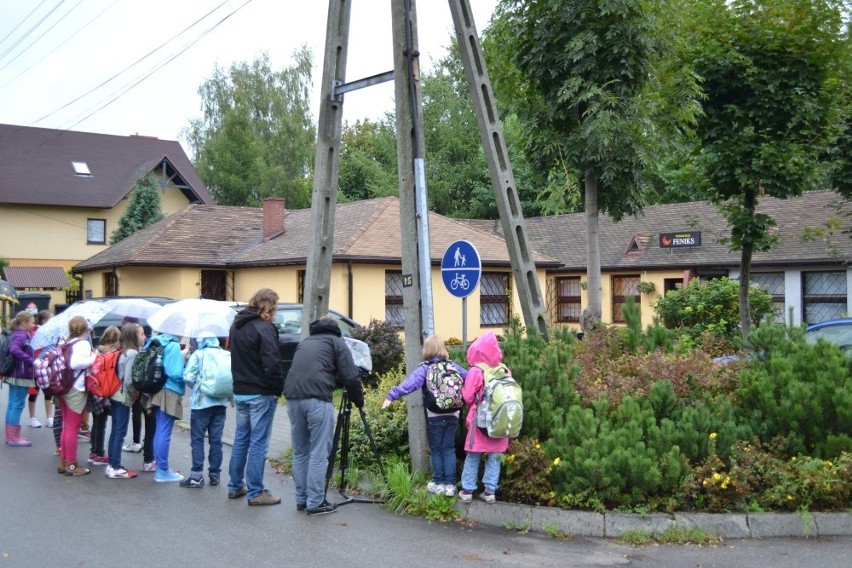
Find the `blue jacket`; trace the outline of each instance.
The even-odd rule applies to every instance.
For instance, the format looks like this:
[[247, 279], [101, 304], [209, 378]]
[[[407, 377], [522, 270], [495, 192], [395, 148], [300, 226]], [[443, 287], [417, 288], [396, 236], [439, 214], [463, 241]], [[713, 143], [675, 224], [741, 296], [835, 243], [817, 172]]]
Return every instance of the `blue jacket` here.
[[228, 399], [210, 397], [201, 392], [199, 380], [201, 371], [200, 361], [205, 350], [220, 349], [218, 338], [210, 338], [206, 337], [197, 339], [197, 348], [190, 357], [185, 368], [183, 377], [186, 385], [191, 388], [190, 399], [190, 410], [198, 410], [215, 406], [226, 406]]
[[186, 388], [183, 378], [184, 364], [184, 358], [177, 338], [171, 335], [165, 334], [160, 334], [149, 339], [145, 346], [147, 348], [152, 342], [156, 342], [164, 346], [163, 357], [163, 368], [168, 378], [164, 388], [171, 390], [183, 396]]

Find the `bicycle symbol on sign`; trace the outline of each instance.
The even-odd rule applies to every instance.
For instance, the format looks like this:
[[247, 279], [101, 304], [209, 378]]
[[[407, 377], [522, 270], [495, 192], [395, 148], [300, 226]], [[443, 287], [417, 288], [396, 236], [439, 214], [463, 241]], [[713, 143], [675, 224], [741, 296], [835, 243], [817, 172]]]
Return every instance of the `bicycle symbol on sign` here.
[[456, 290], [459, 288], [466, 291], [469, 288], [470, 284], [464, 273], [460, 274], [456, 273], [454, 279], [450, 282], [450, 286], [452, 290]]

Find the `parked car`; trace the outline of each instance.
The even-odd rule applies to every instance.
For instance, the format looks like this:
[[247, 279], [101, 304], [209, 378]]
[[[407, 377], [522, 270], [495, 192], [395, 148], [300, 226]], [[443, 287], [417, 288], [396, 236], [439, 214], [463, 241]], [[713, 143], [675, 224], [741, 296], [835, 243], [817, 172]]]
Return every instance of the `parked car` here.
[[805, 337], [811, 343], [816, 343], [820, 338], [838, 346], [848, 357], [852, 358], [852, 318], [840, 318], [826, 321], [810, 325], [807, 329]]
[[[805, 333], [805, 340], [812, 344], [816, 344], [820, 338], [839, 347], [848, 357], [852, 358], [852, 318], [838, 318], [840, 319], [829, 320], [808, 326]], [[720, 357], [713, 358], [714, 363], [722, 365], [729, 364], [740, 360], [740, 355], [727, 355]]]

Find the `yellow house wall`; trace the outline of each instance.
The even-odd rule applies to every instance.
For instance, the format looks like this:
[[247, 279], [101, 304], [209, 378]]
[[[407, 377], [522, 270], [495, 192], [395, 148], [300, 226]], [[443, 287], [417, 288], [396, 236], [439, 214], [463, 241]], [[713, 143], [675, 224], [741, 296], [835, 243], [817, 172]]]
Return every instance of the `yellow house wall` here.
[[[106, 219], [105, 237], [108, 244], [112, 233], [117, 227], [120, 218], [129, 204], [129, 198], [124, 198], [112, 209], [17, 205], [0, 205], [0, 224], [6, 237], [0, 245], [0, 256], [9, 260], [10, 266], [62, 266], [67, 268], [107, 248], [109, 244], [99, 245], [87, 244], [87, 219]], [[160, 193], [164, 215], [169, 215], [180, 210], [190, 202], [177, 188], [169, 187]]]
[[[655, 271], [638, 270], [632, 271], [607, 272], [602, 274], [602, 321], [611, 324], [613, 320], [612, 293], [612, 277], [617, 276], [639, 275], [639, 281], [653, 283], [655, 287], [655, 292], [640, 294], [640, 304], [642, 316], [641, 322], [643, 327], [651, 325], [655, 316], [655, 309], [657, 301], [663, 295], [665, 279], [676, 279], [683, 280], [684, 270], [669, 270]], [[587, 282], [586, 273], [561, 273], [550, 277], [550, 288], [555, 289], [555, 279], [559, 277], [580, 277], [582, 282]], [[588, 305], [588, 291], [581, 288], [581, 308], [585, 309]], [[579, 323], [558, 323], [558, 327], [579, 330]], [[554, 293], [551, 301], [556, 301]]]

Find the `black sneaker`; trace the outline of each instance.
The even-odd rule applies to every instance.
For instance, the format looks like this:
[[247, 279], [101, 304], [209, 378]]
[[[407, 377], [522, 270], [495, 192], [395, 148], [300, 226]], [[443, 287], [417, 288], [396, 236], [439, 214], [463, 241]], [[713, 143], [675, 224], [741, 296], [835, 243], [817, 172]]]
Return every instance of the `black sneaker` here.
[[337, 504], [332, 504], [327, 501], [323, 501], [323, 503], [317, 507], [312, 509], [307, 509], [307, 515], [318, 515], [329, 514], [335, 512], [337, 508]]
[[300, 511], [304, 511], [307, 509], [307, 505], [303, 503], [297, 503], [296, 508], [297, 511], [302, 512]]
[[203, 478], [198, 478], [188, 477], [179, 483], [180, 487], [193, 488], [203, 488], [205, 483]]
[[220, 482], [220, 474], [218, 473], [210, 473], [209, 476], [209, 485], [212, 486], [218, 486]]

